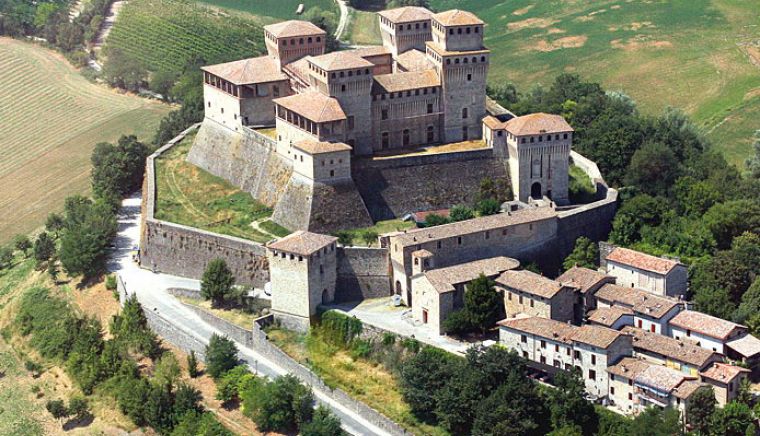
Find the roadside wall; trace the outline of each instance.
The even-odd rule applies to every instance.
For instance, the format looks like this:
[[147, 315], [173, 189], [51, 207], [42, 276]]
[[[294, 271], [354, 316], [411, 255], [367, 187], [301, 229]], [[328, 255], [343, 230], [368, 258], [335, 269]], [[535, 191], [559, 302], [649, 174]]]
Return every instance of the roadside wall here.
[[161, 220], [155, 219], [156, 184], [155, 179], [155, 159], [177, 143], [183, 140], [185, 136], [201, 125], [197, 124], [185, 130], [151, 155], [146, 162], [145, 180], [143, 186], [142, 222], [140, 252], [140, 265], [144, 268], [179, 276], [200, 279], [207, 263], [216, 258], [224, 259], [236, 277], [237, 283], [261, 287], [268, 281], [269, 275], [265, 249], [261, 244], [242, 239], [210, 232]]
[[335, 300], [337, 302], [359, 301], [364, 299], [391, 296], [389, 255], [386, 248], [339, 247], [337, 253], [337, 278]]
[[205, 322], [217, 329], [231, 339], [244, 345], [249, 348], [253, 348], [252, 331], [241, 327], [216, 316], [209, 312], [201, 308], [188, 304], [180, 302], [181, 304], [195, 313]]

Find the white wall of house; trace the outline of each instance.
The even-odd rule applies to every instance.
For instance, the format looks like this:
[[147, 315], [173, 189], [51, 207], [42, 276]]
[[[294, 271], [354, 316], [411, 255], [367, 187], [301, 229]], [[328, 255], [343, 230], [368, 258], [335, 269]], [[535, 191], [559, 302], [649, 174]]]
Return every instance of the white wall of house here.
[[703, 348], [725, 354], [724, 347], [725, 345], [723, 341], [718, 339], [707, 336], [697, 332], [695, 332], [671, 325], [670, 328], [670, 336], [677, 339], [689, 339], [695, 341]]

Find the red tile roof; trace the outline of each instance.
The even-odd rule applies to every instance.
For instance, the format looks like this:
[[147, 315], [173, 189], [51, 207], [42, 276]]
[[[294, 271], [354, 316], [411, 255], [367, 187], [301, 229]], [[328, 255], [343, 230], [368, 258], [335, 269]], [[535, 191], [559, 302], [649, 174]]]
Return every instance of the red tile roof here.
[[289, 78], [280, 70], [280, 66], [274, 58], [267, 56], [261, 56], [261, 57], [245, 59], [226, 63], [205, 66], [201, 68], [202, 70], [219, 77], [232, 83], [237, 85], [252, 84], [286, 80]]
[[314, 233], [306, 231], [297, 231], [292, 234], [272, 243], [266, 246], [271, 249], [301, 255], [308, 256], [337, 241], [336, 237]]
[[373, 68], [374, 64], [355, 53], [348, 51], [339, 51], [317, 56], [310, 57], [310, 62], [322, 69], [326, 71], [333, 71], [349, 69]]
[[566, 283], [580, 289], [581, 293], [587, 293], [591, 288], [604, 282], [614, 282], [614, 278], [603, 273], [587, 268], [579, 267], [575, 266], [564, 273], [557, 278], [557, 282]]
[[718, 353], [706, 349], [699, 346], [693, 341], [682, 339], [677, 339], [629, 326], [625, 326], [622, 331], [633, 336], [633, 348], [641, 352], [663, 356], [669, 359], [685, 363], [693, 366], [699, 369], [703, 367], [719, 357]]
[[632, 266], [639, 269], [654, 272], [660, 274], [667, 274], [680, 263], [674, 260], [661, 258], [637, 251], [621, 247], [617, 247], [606, 257], [607, 261], [611, 261], [625, 265]]
[[305, 117], [314, 122], [326, 122], [342, 120], [347, 118], [337, 99], [326, 96], [319, 92], [313, 91], [309, 91], [301, 94], [297, 94], [285, 97], [274, 99], [273, 102]]
[[630, 307], [636, 313], [658, 319], [665, 315], [675, 307], [681, 304], [679, 301], [674, 299], [655, 295], [639, 289], [625, 287], [609, 283], [602, 286], [595, 294], [596, 298], [616, 306]]
[[314, 24], [308, 21], [298, 20], [290, 20], [264, 26], [264, 29], [279, 38], [284, 37], [292, 37], [316, 35], [324, 35], [326, 32]]
[[409, 7], [403, 7], [386, 10], [378, 12], [378, 14], [395, 23], [402, 23], [429, 20], [433, 13], [424, 7], [408, 6]]
[[496, 283], [511, 289], [530, 294], [539, 296], [550, 299], [563, 289], [563, 285], [560, 283], [530, 271], [526, 270], [522, 270], [516, 271], [513, 270], [505, 272], [495, 279]]
[[539, 113], [535, 113], [513, 118], [504, 123], [504, 128], [511, 133], [518, 136], [571, 132], [574, 131], [562, 116], [553, 114]]
[[752, 372], [748, 369], [724, 363], [716, 362], [711, 367], [699, 373], [702, 377], [717, 381], [724, 383], [727, 383], [743, 373], [748, 373]]
[[495, 276], [504, 271], [519, 267], [519, 261], [502, 256], [469, 262], [444, 268], [434, 269], [425, 272], [426, 277], [439, 293], [454, 291], [453, 284], [468, 283], [483, 274], [489, 277]]
[[568, 344], [572, 343], [574, 331], [577, 327], [563, 322], [539, 317], [524, 317], [520, 318], [515, 318], [505, 319], [496, 323], [500, 326], [526, 333]]
[[435, 70], [404, 72], [375, 76], [374, 81], [378, 89], [373, 93], [388, 93], [441, 86], [441, 82], [439, 77]]
[[292, 144], [297, 148], [305, 152], [313, 155], [327, 153], [344, 151], [349, 152], [353, 149], [349, 145], [339, 142], [337, 143], [307, 140], [302, 140]]
[[725, 345], [747, 359], [760, 353], [760, 340], [752, 335], [747, 334], [739, 338], [730, 341]]
[[609, 327], [613, 325], [622, 317], [626, 315], [633, 315], [632, 310], [622, 307], [609, 307], [611, 308], [602, 307], [590, 312], [587, 321]]
[[441, 24], [445, 26], [479, 25], [484, 25], [483, 21], [479, 19], [476, 15], [470, 12], [456, 9], [453, 9], [433, 15], [433, 18]]
[[692, 331], [714, 338], [722, 340], [727, 338], [733, 332], [738, 329], [746, 331], [747, 327], [719, 318], [696, 311], [690, 310], [686, 310], [679, 313], [668, 322], [673, 326]]

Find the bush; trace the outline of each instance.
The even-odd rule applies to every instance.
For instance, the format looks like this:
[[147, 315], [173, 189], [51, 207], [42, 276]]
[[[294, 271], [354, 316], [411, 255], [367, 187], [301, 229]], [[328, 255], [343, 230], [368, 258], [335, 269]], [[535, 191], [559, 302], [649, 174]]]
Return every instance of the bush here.
[[311, 420], [313, 412], [312, 406], [314, 401], [311, 390], [300, 383], [296, 377], [291, 375], [277, 377], [273, 382], [258, 382], [254, 385], [258, 395], [252, 397], [246, 396], [244, 400], [245, 411], [254, 421], [260, 431], [270, 431], [285, 432], [294, 431]]
[[88, 401], [83, 397], [79, 396], [75, 396], [69, 399], [68, 411], [69, 415], [74, 417], [75, 419], [82, 420], [88, 417], [90, 414]]
[[206, 370], [211, 377], [218, 381], [226, 372], [237, 366], [238, 359], [237, 356], [238, 351], [236, 346], [232, 340], [228, 338], [213, 334], [205, 350], [206, 362]]
[[354, 359], [365, 358], [370, 355], [372, 349], [372, 345], [370, 341], [366, 340], [357, 340], [353, 342], [350, 351], [351, 355]]
[[201, 279], [201, 295], [206, 299], [212, 301], [212, 306], [218, 306], [222, 304], [227, 296], [231, 293], [235, 280], [234, 276], [223, 259], [217, 258], [208, 263]]
[[332, 414], [332, 412], [324, 406], [320, 405], [315, 410], [311, 421], [301, 426], [300, 432], [301, 436], [342, 436], [346, 434], [342, 429], [340, 420]]
[[479, 201], [476, 206], [476, 209], [479, 215], [482, 216], [492, 215], [500, 212], [500, 203], [495, 199], [489, 198]]
[[199, 374], [198, 364], [196, 355], [194, 350], [191, 350], [187, 358], [188, 374], [191, 378], [196, 378]]
[[222, 401], [224, 404], [239, 400], [239, 390], [243, 382], [248, 378], [253, 376], [246, 365], [239, 365], [225, 373], [217, 383], [217, 390], [216, 399]]
[[471, 219], [475, 217], [474, 210], [466, 206], [461, 205], [457, 205], [451, 208], [449, 217], [452, 222], [456, 222]]
[[117, 288], [117, 280], [115, 275], [113, 274], [109, 274], [111, 275], [106, 276], [105, 282], [105, 286], [107, 290], [111, 291], [115, 291]]
[[69, 414], [68, 410], [65, 405], [63, 400], [57, 399], [55, 400], [51, 400], [47, 401], [46, 406], [47, 411], [56, 419], [66, 418]]
[[360, 320], [355, 317], [351, 317], [335, 311], [326, 311], [321, 317], [319, 327], [321, 336], [329, 343], [336, 345], [349, 345], [355, 338], [359, 336], [362, 330], [362, 324]]
[[470, 320], [467, 312], [463, 309], [451, 312], [443, 322], [442, 326], [445, 333], [450, 334], [462, 334], [473, 330], [473, 326]]

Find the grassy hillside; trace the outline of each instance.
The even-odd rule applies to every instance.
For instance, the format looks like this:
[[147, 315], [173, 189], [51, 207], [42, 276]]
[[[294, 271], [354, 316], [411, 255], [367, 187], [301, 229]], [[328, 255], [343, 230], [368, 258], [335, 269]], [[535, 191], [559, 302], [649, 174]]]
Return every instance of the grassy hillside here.
[[49, 212], [61, 208], [66, 195], [85, 192], [89, 189], [90, 153], [96, 142], [116, 141], [120, 135], [132, 133], [145, 140], [151, 139], [160, 120], [171, 107], [149, 100], [120, 94], [103, 86], [91, 84], [57, 53], [31, 44], [0, 37], [0, 140], [0, 244], [7, 242], [17, 233], [26, 233], [41, 225]]
[[431, 6], [438, 10], [457, 8], [473, 11], [487, 22], [486, 43], [493, 51], [490, 82], [513, 81], [525, 92], [535, 83], [548, 84], [557, 73], [564, 71], [577, 72], [585, 78], [599, 81], [609, 89], [620, 90], [633, 97], [646, 113], [658, 113], [668, 105], [684, 109], [704, 128], [732, 162], [739, 163], [749, 154], [753, 130], [760, 129], [760, 97], [760, 0], [580, 0], [574, 1], [548, 0], [431, 0]]
[[260, 26], [256, 21], [184, 0], [164, 0], [157, 2], [150, 0], [130, 0], [121, 11], [107, 41], [107, 49], [111, 47], [119, 48], [141, 62], [149, 71], [177, 71], [187, 64], [188, 60], [198, 56], [210, 62], [219, 62], [253, 56], [263, 51], [263, 33]]
[[337, 13], [337, 6], [333, 0], [204, 0], [203, 3], [231, 10], [249, 13], [254, 15], [281, 20], [288, 19], [295, 19], [299, 16], [295, 13], [299, 4], [304, 4], [304, 12], [313, 7], [318, 7], [324, 10], [335, 10]]

